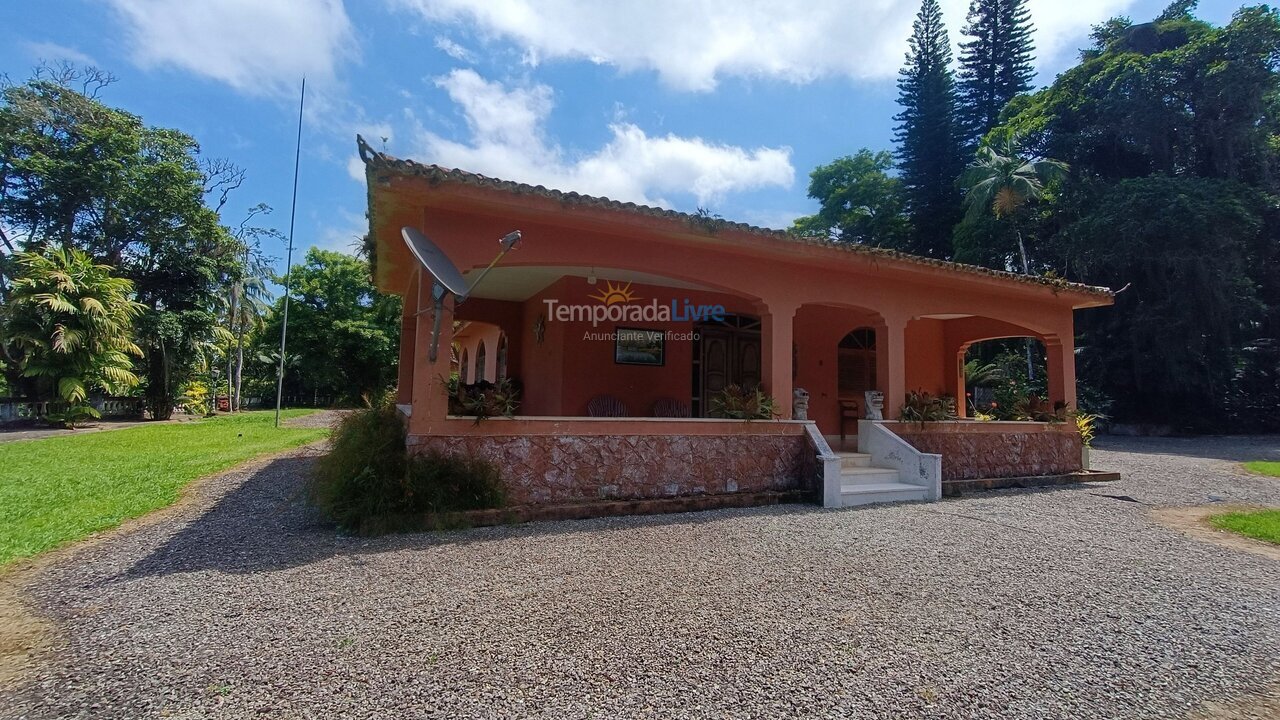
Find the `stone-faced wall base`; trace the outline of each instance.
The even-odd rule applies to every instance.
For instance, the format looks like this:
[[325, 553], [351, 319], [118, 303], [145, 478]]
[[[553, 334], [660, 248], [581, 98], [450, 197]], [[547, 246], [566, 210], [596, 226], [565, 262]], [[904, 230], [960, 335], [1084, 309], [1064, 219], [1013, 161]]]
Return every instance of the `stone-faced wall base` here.
[[802, 424], [734, 423], [714, 426], [689, 424], [702, 434], [588, 434], [563, 428], [556, 434], [488, 435], [474, 434], [410, 436], [407, 441], [411, 453], [433, 450], [483, 459], [496, 465], [506, 489], [507, 501], [513, 505], [559, 505], [619, 501], [715, 496], [734, 493], [776, 493], [817, 489], [815, 452]]
[[1092, 482], [1112, 482], [1120, 480], [1121, 476], [1116, 472], [1090, 471], [1080, 471], [1053, 475], [957, 480], [946, 480], [942, 482], [942, 496], [956, 496], [973, 492], [999, 489], [1044, 487]]
[[942, 479], [944, 483], [957, 480], [979, 480], [987, 478], [1015, 478], [1056, 475], [1076, 472], [1082, 470], [1082, 441], [1074, 423], [945, 421], [920, 423], [886, 422], [885, 426], [918, 450], [942, 455]]

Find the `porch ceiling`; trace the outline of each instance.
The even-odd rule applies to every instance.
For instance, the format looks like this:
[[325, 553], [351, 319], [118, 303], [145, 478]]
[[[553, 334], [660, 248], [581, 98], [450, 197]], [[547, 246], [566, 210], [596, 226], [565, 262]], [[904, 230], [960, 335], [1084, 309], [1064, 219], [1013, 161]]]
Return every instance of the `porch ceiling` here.
[[[525, 301], [564, 276], [587, 277], [594, 275], [599, 282], [631, 283], [692, 290], [711, 290], [713, 288], [648, 273], [614, 268], [592, 268], [561, 266], [499, 266], [490, 271], [473, 293], [472, 297], [508, 301]], [[480, 271], [474, 270], [463, 274], [469, 283]]]

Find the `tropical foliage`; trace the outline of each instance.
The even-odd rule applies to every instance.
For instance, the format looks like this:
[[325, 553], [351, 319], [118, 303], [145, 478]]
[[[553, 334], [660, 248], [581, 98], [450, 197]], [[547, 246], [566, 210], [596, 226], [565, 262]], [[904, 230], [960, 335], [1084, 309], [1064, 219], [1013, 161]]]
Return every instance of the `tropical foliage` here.
[[[75, 249], [112, 268], [115, 274], [132, 282], [134, 300], [143, 306], [134, 324], [133, 342], [143, 353], [136, 366], [153, 417], [168, 418], [183, 384], [207, 368], [208, 344], [214, 341], [221, 277], [240, 260], [230, 231], [220, 223], [219, 212], [244, 175], [228, 163], [202, 158], [196, 140], [177, 131], [148, 126], [137, 116], [108, 106], [96, 98], [114, 79], [99, 71], [44, 67], [25, 83], [0, 85], [0, 225], [8, 229], [3, 241], [9, 248], [41, 253]], [[0, 289], [7, 285], [11, 274], [0, 277]]]
[[[356, 404], [365, 396], [375, 396], [394, 384], [397, 374], [401, 311], [401, 299], [379, 293], [371, 282], [368, 263], [359, 258], [337, 252], [313, 248], [308, 251], [304, 262], [292, 270], [288, 335], [289, 354], [297, 357], [285, 370], [285, 396], [301, 398], [327, 398], [338, 404]], [[283, 297], [277, 300], [259, 340], [257, 351], [262, 355], [278, 360], [279, 342], [283, 312]], [[274, 365], [269, 372], [272, 378], [275, 373]]]
[[[96, 388], [112, 394], [127, 392], [139, 383], [132, 370], [132, 358], [143, 353], [132, 340], [133, 322], [145, 308], [132, 300], [133, 286], [128, 280], [112, 276], [109, 266], [94, 263], [84, 251], [57, 249], [42, 253], [19, 253], [16, 257], [18, 269], [3, 310], [4, 334], [20, 359], [16, 367], [22, 375], [46, 380], [62, 401], [72, 406], [86, 407], [89, 393]], [[80, 415], [95, 415], [90, 411], [78, 411]]]
[[897, 249], [905, 248], [909, 243], [910, 224], [906, 214], [902, 180], [889, 174], [894, 163], [889, 152], [873, 152], [863, 148], [856, 155], [839, 158], [827, 165], [819, 166], [810, 174], [809, 197], [819, 200], [820, 208], [818, 214], [797, 218], [794, 230], [803, 235]]
[[[1081, 409], [1108, 414], [1115, 422], [1155, 423], [1193, 429], [1280, 430], [1280, 290], [1280, 78], [1280, 14], [1265, 6], [1242, 8], [1221, 28], [1193, 17], [1193, 0], [1176, 0], [1153, 21], [1140, 24], [1119, 16], [1094, 28], [1093, 45], [1049, 86], [1030, 95], [1031, 20], [1021, 0], [972, 0], [962, 48], [957, 90], [950, 90], [949, 59], [936, 0], [923, 0], [903, 78], [897, 156], [914, 252], [1036, 275], [1048, 275], [1117, 289], [1115, 306], [1082, 312], [1077, 319], [1076, 359]], [[952, 155], [956, 140], [941, 129], [949, 125], [972, 154], [968, 168], [943, 173], [938, 164]], [[833, 184], [818, 199], [848, 197], [857, 183]], [[1036, 384], [1036, 357], [1021, 371], [1028, 386]], [[960, 214], [958, 189], [967, 189], [968, 212]], [[1016, 387], [1021, 397], [1044, 388]], [[946, 241], [928, 241], [943, 227]]]

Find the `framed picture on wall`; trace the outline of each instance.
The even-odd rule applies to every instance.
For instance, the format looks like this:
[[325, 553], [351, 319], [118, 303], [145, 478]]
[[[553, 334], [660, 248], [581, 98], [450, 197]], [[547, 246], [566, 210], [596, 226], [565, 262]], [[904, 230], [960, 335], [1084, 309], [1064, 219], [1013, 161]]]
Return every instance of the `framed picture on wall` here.
[[615, 364], [664, 366], [665, 332], [656, 330], [617, 327], [615, 333]]

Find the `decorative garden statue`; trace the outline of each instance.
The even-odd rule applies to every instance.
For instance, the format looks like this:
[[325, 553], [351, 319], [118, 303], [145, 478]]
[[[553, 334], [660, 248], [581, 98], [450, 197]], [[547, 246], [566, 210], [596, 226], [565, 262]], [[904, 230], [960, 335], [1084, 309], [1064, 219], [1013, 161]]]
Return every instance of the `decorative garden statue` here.
[[810, 396], [809, 392], [802, 388], [795, 388], [793, 391], [793, 409], [792, 418], [796, 420], [808, 420], [808, 412]]
[[883, 420], [883, 409], [884, 397], [882, 392], [873, 390], [864, 392], [865, 404], [865, 415], [864, 419], [871, 420]]

